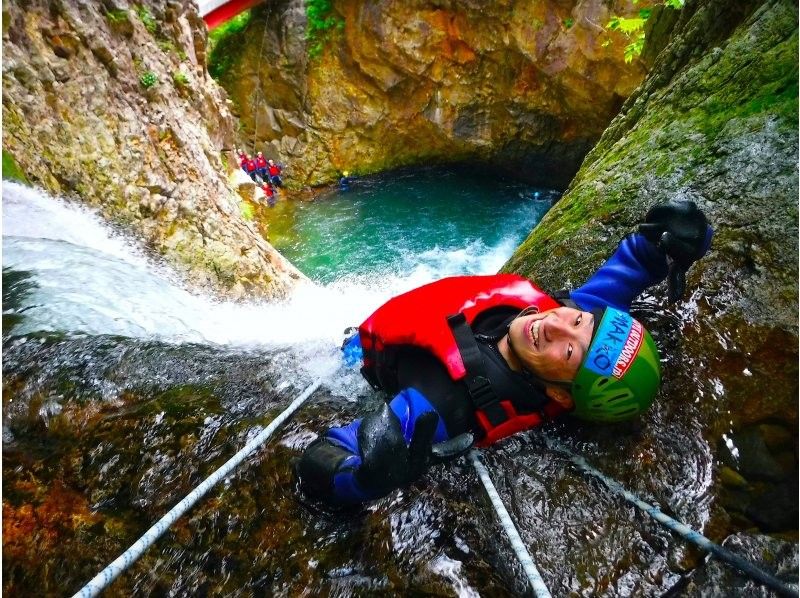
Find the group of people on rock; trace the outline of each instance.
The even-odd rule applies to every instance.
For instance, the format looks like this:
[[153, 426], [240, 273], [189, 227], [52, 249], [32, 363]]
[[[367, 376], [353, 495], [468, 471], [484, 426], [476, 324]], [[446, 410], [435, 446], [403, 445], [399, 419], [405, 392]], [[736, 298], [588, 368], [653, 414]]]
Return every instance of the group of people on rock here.
[[260, 186], [265, 196], [270, 204], [274, 203], [276, 188], [282, 187], [282, 178], [281, 180], [282, 165], [276, 163], [271, 159], [266, 159], [260, 151], [253, 157], [242, 150], [238, 148], [237, 152], [239, 164], [242, 169], [256, 184]]

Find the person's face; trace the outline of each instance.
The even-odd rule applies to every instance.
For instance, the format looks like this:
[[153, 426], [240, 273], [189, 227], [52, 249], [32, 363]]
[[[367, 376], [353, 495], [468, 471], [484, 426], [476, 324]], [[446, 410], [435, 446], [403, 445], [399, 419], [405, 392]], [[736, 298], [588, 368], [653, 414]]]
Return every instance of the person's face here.
[[509, 328], [509, 338], [517, 357], [521, 360], [524, 367], [545, 380], [558, 381], [572, 381], [577, 373], [591, 342], [594, 316], [590, 313], [567, 307], [560, 307], [541, 313], [533, 313], [521, 316], [513, 320]]
[[263, 156], [261, 152], [259, 152], [256, 154], [260, 157], [264, 157]]
[[271, 165], [275, 164], [273, 163], [275, 162], [271, 159], [267, 161], [269, 162], [268, 163]]

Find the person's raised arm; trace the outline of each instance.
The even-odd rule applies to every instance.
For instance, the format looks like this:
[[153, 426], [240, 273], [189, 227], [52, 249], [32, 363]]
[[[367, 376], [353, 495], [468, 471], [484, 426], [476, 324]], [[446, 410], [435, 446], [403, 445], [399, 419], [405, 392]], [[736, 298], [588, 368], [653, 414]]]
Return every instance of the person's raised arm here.
[[634, 298], [647, 288], [668, 278], [669, 301], [674, 302], [683, 295], [685, 288], [685, 273], [694, 262], [702, 257], [709, 249], [713, 232], [704, 215], [692, 201], [671, 201], [654, 207], [648, 212], [644, 223], [639, 225], [639, 232], [629, 235], [621, 241], [614, 253], [585, 284], [570, 293], [570, 297], [581, 309], [588, 310], [609, 306], [628, 311]]

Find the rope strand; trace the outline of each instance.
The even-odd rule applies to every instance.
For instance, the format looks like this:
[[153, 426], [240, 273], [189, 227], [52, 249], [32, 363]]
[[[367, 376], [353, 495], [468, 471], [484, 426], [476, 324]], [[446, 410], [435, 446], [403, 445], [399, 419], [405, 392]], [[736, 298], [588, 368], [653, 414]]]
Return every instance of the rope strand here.
[[313, 383], [261, 432], [175, 506], [123, 553], [99, 573], [72, 597], [75, 598], [87, 598], [96, 596], [137, 560], [168, 528], [201, 498], [204, 494], [229, 473], [251, 453], [268, 439], [272, 434], [290, 415], [295, 412], [322, 383], [319, 378]]

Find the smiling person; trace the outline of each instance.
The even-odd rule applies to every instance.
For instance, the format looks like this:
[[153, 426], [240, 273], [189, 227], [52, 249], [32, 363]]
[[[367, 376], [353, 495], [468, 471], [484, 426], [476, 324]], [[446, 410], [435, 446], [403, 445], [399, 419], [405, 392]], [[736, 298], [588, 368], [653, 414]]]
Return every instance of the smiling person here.
[[691, 201], [661, 203], [650, 210], [638, 232], [623, 239], [612, 256], [579, 289], [550, 296], [525, 278], [510, 274], [445, 278], [395, 297], [376, 310], [343, 345], [344, 359], [351, 364], [363, 359], [362, 374], [374, 388], [384, 390], [390, 400], [380, 409], [341, 428], [332, 428], [308, 446], [296, 468], [302, 487], [309, 495], [333, 505], [355, 504], [378, 498], [417, 479], [430, 464], [456, 457], [474, 445], [485, 446], [566, 413], [591, 421], [610, 423], [631, 419], [648, 408], [655, 398], [661, 379], [659, 354], [651, 335], [628, 313], [632, 300], [648, 287], [667, 279], [670, 302], [679, 299], [685, 290], [685, 272], [708, 251], [713, 233], [704, 215]]

